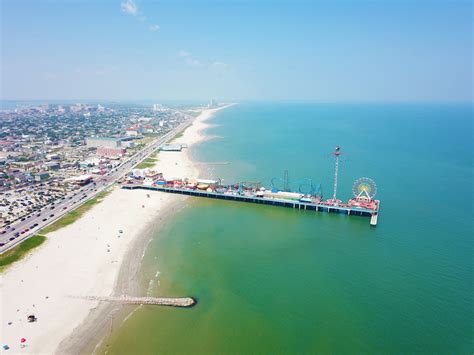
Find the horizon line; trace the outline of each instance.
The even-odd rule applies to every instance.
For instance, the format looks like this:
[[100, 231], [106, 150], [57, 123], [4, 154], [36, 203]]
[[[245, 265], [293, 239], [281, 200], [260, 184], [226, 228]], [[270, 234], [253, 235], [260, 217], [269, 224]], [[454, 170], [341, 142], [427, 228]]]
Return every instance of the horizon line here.
[[[229, 102], [304, 102], [327, 103], [352, 103], [350, 104], [359, 103], [429, 103], [433, 104], [438, 103], [442, 104], [447, 103], [465, 103], [474, 104], [474, 99], [470, 100], [333, 100], [311, 99], [292, 99], [288, 98], [282, 99], [229, 99], [218, 99], [216, 100], [222, 103]], [[157, 102], [162, 101], [185, 101], [194, 102], [198, 101], [207, 102], [211, 99], [215, 99], [216, 98], [198, 99], [181, 99], [183, 98], [175, 99], [154, 98], [132, 99], [96, 99], [88, 98], [90, 99], [81, 98], [67, 99], [63, 98], [51, 99], [26, 99], [0, 99], [0, 102], [6, 102], [39, 101], [44, 102], [53, 101], [64, 102], [68, 101], [97, 102], [134, 102], [153, 101]]]

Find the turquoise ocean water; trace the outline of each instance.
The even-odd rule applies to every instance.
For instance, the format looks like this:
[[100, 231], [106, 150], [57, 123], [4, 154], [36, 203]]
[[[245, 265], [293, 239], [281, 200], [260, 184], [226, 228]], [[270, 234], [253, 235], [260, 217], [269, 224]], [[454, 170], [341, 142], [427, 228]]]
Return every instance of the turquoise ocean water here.
[[226, 182], [259, 181], [269, 187], [272, 177], [283, 177], [283, 170], [288, 170], [290, 183], [305, 177], [322, 184], [325, 197], [331, 197], [334, 163], [330, 153], [339, 144], [345, 153], [341, 161], [338, 196], [344, 200], [350, 197], [353, 180], [368, 176], [377, 182], [381, 209], [378, 227], [370, 228], [369, 219], [232, 202], [195, 199], [173, 219], [153, 241], [145, 257], [141, 274], [143, 291], [152, 295], [195, 296], [200, 302], [192, 309], [141, 307], [110, 335], [101, 350], [115, 354], [138, 353], [396, 353], [473, 353], [473, 107], [469, 104], [379, 104], [244, 103], [218, 113], [211, 121], [214, 125], [207, 133], [217, 137], [193, 148], [192, 155], [197, 161], [230, 163], [210, 166], [202, 178], [224, 178]]

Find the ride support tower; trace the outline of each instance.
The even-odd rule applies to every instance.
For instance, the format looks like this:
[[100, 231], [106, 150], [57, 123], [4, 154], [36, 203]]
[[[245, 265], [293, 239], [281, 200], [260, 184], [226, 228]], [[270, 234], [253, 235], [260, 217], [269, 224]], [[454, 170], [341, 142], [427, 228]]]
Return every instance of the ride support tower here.
[[340, 146], [336, 146], [335, 149], [336, 150], [332, 153], [335, 157], [335, 166], [334, 183], [333, 202], [333, 203], [337, 204], [337, 200], [336, 198], [337, 192], [338, 176], [339, 158], [342, 154]]

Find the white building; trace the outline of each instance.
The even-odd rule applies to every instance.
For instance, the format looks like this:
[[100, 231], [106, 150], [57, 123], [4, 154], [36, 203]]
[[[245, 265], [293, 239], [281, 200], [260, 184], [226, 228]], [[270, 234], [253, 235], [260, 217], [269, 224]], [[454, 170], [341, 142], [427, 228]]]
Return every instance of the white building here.
[[126, 129], [126, 135], [129, 136], [138, 136], [139, 134], [139, 132], [138, 128], [132, 127]]
[[162, 112], [167, 110], [163, 105], [159, 104], [153, 104], [153, 111], [156, 112]]
[[208, 108], [214, 108], [218, 106], [218, 104], [217, 100], [213, 99], [211, 99], [208, 105]]
[[103, 137], [86, 137], [86, 143], [87, 147], [97, 148], [100, 147], [116, 148], [121, 147], [121, 140], [117, 138]]

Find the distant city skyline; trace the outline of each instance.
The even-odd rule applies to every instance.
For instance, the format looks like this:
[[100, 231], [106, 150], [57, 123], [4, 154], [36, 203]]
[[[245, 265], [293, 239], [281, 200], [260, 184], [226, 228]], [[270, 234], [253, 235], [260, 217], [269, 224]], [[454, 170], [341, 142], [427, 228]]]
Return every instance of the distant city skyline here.
[[434, 102], [473, 101], [472, 47], [473, 43], [473, 10], [471, 1], [425, 0], [386, 0], [383, 4], [370, 1], [256, 1], [240, 0], [229, 2], [209, 1], [178, 1], [115, 0], [99, 1], [76, 0], [72, 2], [20, 0], [3, 0], [1, 7], [1, 100], [199, 100], [207, 102], [213, 97], [219, 101], [260, 100], [301, 100], [365, 102], [370, 101], [430, 101]]

